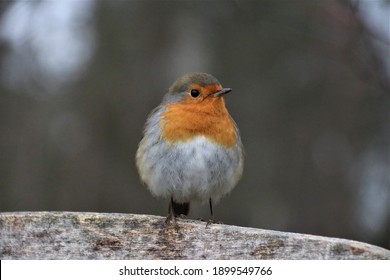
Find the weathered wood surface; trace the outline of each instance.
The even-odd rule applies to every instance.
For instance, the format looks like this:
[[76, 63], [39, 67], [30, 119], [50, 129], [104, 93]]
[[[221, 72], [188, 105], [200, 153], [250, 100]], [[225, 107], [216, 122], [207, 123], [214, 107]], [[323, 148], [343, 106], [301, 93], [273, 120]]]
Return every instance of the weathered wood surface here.
[[144, 215], [95, 213], [55, 212], [12, 212], [0, 214], [0, 259], [390, 259], [390, 251], [379, 247], [355, 241], [309, 235], [216, 224], [206, 227], [204, 222], [191, 220], [179, 219], [176, 226], [166, 226], [164, 217]]

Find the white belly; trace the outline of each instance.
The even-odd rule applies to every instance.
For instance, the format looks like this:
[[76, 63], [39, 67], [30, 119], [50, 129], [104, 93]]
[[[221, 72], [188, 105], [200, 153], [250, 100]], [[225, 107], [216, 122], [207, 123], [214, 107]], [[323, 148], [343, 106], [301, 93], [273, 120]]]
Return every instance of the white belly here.
[[232, 190], [241, 176], [243, 167], [241, 146], [239, 145], [230, 148], [226, 148], [214, 143], [203, 137], [199, 136], [189, 141], [181, 142], [174, 144], [168, 144], [164, 142], [155, 143], [147, 149], [143, 149], [138, 156], [141, 178], [143, 179], [154, 196], [173, 197], [176, 202], [188, 202], [192, 200], [198, 200], [205, 201], [211, 198], [215, 201]]

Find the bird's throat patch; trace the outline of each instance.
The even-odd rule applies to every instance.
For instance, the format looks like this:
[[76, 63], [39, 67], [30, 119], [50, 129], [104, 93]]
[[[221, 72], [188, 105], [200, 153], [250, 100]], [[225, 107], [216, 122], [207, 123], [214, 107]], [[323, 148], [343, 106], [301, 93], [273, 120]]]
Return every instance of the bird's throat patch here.
[[160, 123], [162, 130], [162, 137], [167, 141], [173, 143], [177, 141], [187, 141], [197, 136], [203, 136], [216, 143], [230, 148], [236, 144], [236, 129], [233, 121], [228, 113], [222, 98], [213, 98], [196, 105], [192, 104], [181, 103], [167, 104], [166, 109], [161, 115]]

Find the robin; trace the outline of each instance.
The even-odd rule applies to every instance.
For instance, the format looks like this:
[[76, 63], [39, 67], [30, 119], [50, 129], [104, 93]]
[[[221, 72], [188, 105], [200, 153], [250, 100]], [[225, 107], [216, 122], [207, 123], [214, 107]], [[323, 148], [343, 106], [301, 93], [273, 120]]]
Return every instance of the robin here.
[[241, 177], [243, 170], [243, 149], [237, 125], [227, 111], [223, 96], [233, 90], [229, 88], [223, 88], [216, 78], [209, 74], [203, 73], [191, 73], [183, 76], [174, 82], [165, 95], [160, 105], [152, 111], [147, 120], [145, 125], [143, 138], [140, 143], [136, 155], [136, 163], [141, 179], [145, 183], [152, 194], [158, 197], [170, 198], [170, 202], [166, 222], [175, 221], [177, 216], [188, 216], [191, 201], [209, 201], [211, 217], [209, 223], [214, 221], [212, 202], [216, 202], [233, 189]]

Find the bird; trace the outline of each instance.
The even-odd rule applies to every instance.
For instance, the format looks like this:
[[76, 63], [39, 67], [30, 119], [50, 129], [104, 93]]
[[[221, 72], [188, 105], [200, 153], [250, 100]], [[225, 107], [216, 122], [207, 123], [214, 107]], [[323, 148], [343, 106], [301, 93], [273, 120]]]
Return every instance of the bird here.
[[207, 224], [215, 222], [212, 204], [217, 202], [234, 188], [242, 176], [244, 163], [244, 151], [238, 127], [226, 108], [224, 97], [233, 89], [223, 87], [215, 77], [206, 73], [197, 72], [186, 74], [179, 78], [170, 86], [161, 103], [148, 115], [144, 128], [143, 137], [139, 144], [136, 154], [136, 165], [141, 179], [146, 185], [153, 196], [170, 199], [166, 223], [176, 222], [176, 217], [189, 215], [190, 203], [195, 201], [208, 202], [210, 210], [210, 218]]

